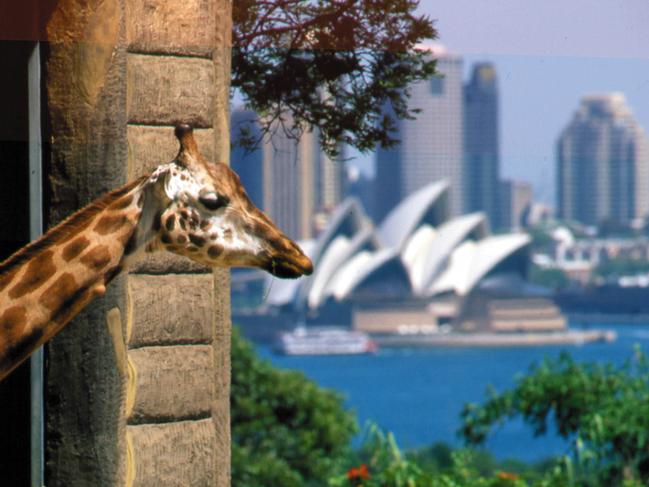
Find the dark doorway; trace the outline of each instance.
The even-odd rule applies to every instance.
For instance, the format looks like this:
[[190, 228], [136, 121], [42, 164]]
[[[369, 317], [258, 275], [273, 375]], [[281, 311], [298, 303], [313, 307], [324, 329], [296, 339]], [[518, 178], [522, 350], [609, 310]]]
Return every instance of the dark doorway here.
[[[29, 161], [28, 94], [28, 59], [34, 47], [34, 42], [12, 41], [0, 41], [0, 127], [0, 260], [3, 260], [29, 241]], [[30, 367], [28, 361], [0, 383], [0, 477], [2, 485], [21, 486], [30, 486]]]

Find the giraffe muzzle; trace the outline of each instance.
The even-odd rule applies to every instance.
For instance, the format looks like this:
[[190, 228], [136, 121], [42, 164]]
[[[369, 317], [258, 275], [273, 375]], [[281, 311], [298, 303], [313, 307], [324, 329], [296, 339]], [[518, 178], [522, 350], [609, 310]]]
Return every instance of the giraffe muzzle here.
[[313, 266], [311, 260], [303, 254], [289, 259], [280, 257], [271, 259], [271, 260], [266, 270], [275, 277], [293, 279], [298, 278], [304, 275], [310, 275], [313, 271]]

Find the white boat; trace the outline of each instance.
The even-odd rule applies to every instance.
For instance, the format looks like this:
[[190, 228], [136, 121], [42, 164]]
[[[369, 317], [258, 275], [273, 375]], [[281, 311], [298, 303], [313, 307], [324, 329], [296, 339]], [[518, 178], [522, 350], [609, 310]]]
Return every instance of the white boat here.
[[284, 332], [279, 335], [275, 345], [275, 351], [288, 355], [327, 355], [371, 353], [377, 351], [377, 346], [367, 333], [342, 328], [330, 327], [299, 327], [290, 332]]

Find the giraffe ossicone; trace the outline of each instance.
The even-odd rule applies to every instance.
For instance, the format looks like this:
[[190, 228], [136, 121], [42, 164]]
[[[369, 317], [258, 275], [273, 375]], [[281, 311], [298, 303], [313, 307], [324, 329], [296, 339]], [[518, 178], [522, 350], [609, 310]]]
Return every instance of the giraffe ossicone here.
[[312, 263], [295, 242], [286, 236], [248, 197], [237, 175], [225, 164], [207, 162], [199, 151], [190, 126], [178, 125], [174, 131], [181, 148], [173, 162], [159, 166], [151, 173], [105, 195], [76, 213], [38, 239], [0, 263], [0, 381], [36, 349], [55, 335], [95, 297], [105, 292], [105, 286], [142, 252], [167, 250], [211, 267], [256, 267], [282, 278], [295, 278], [312, 273]]

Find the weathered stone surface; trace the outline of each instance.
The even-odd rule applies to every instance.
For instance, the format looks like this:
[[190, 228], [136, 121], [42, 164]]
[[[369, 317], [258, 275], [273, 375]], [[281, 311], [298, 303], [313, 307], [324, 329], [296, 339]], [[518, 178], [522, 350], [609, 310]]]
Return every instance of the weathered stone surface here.
[[215, 3], [210, 0], [187, 0], [180, 2], [171, 2], [167, 0], [131, 0], [126, 3], [126, 24], [127, 39], [129, 51], [191, 55], [210, 57], [214, 47], [215, 31]]
[[214, 295], [213, 276], [209, 274], [199, 274], [195, 275], [181, 274], [152, 276], [129, 274], [128, 279], [128, 303], [129, 331], [128, 344], [131, 348], [144, 346], [187, 343], [212, 343], [212, 324], [214, 308]]
[[179, 120], [200, 127], [212, 127], [214, 115], [213, 97], [215, 93], [213, 61], [205, 59], [129, 54], [127, 61], [127, 104], [128, 122], [133, 123], [155, 125], [172, 125]]
[[[216, 432], [216, 486], [221, 487], [231, 486], [230, 456], [231, 444], [229, 401], [230, 397], [230, 344], [231, 328], [229, 271], [221, 270], [214, 270], [215, 289], [214, 340], [214, 376], [216, 388], [213, 406], [213, 419]], [[230, 148], [229, 101], [231, 66], [232, 1], [228, 0], [215, 0], [217, 19], [215, 49], [213, 57], [214, 63], [216, 92], [214, 99], [214, 114], [213, 125], [215, 133], [215, 158], [220, 161], [229, 161]]]
[[213, 365], [212, 347], [208, 345], [184, 345], [180, 346], [146, 347], [131, 350], [127, 353], [135, 371], [136, 381], [136, 390], [134, 406], [128, 423], [138, 423], [168, 421], [187, 419], [205, 418], [211, 416], [210, 405], [213, 395], [214, 382], [210, 376]]
[[215, 485], [215, 454], [214, 426], [211, 419], [170, 423], [127, 426], [127, 432], [132, 448], [135, 473], [133, 487], [173, 487], [208, 486]]
[[[175, 136], [173, 127], [165, 127], [129, 125], [127, 130], [128, 152], [128, 169], [129, 181], [143, 174], [150, 172], [159, 165], [172, 161], [178, 153], [179, 147], [178, 142]], [[214, 162], [214, 133], [212, 129], [197, 129], [194, 133], [199, 149], [208, 161]]]
[[180, 273], [206, 273], [211, 272], [211, 268], [197, 263], [188, 258], [166, 251], [157, 251], [150, 254], [145, 254], [131, 264], [130, 270], [134, 273], [151, 274]]

